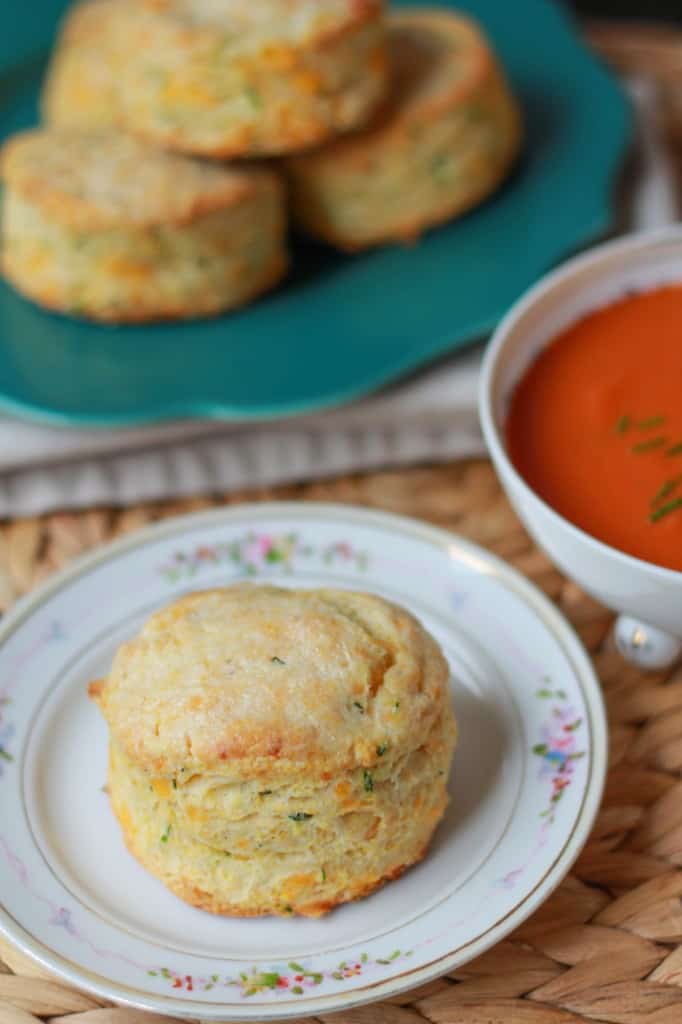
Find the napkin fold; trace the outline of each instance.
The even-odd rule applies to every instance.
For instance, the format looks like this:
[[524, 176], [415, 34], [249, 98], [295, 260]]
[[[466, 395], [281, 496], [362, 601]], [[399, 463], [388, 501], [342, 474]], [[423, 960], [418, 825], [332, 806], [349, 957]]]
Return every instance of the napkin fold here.
[[[235, 425], [208, 421], [183, 421], [136, 429], [76, 431], [36, 425], [0, 417], [0, 517], [40, 514], [57, 508], [129, 503], [265, 486], [387, 466], [442, 461], [484, 453], [477, 415], [477, 385], [483, 346], [479, 345], [438, 364], [373, 397], [327, 413], [264, 424]], [[673, 166], [665, 147], [654, 82], [639, 78], [628, 83], [637, 116], [638, 132], [636, 151], [621, 188], [617, 229], [621, 232], [658, 227], [677, 221], [680, 212]]]

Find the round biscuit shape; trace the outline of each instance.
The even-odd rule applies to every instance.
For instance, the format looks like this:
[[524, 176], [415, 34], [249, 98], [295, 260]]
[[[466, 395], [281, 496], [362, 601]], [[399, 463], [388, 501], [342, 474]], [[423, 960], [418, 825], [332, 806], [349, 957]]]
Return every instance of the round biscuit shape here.
[[479, 28], [469, 19], [444, 11], [401, 10], [388, 17], [389, 50], [394, 72], [393, 93], [369, 128], [285, 160], [294, 219], [304, 231], [342, 249], [352, 251], [387, 242], [412, 241], [428, 228], [462, 214], [490, 194], [507, 175], [519, 150], [522, 133], [521, 115], [500, 68]]
[[[52, 123], [64, 124], [102, 112], [136, 134], [169, 149], [216, 158], [276, 155], [306, 148], [365, 123], [385, 96], [388, 79], [381, 0], [112, 0], [89, 0], [67, 20], [46, 87], [43, 109]], [[86, 8], [110, 2], [99, 18], [101, 27], [95, 40], [87, 30], [92, 21]], [[85, 88], [90, 98], [81, 98]]]
[[109, 322], [124, 322], [211, 315], [237, 307], [276, 283], [287, 269], [283, 188], [275, 171], [256, 167], [226, 168], [154, 149], [134, 137], [111, 129], [51, 129], [24, 133], [11, 139], [2, 150], [2, 168], [5, 192], [2, 231], [2, 269], [8, 280], [27, 297], [50, 309]]
[[154, 775], [211, 773], [234, 780], [318, 778], [376, 764], [378, 748], [388, 745], [394, 752], [415, 750], [427, 739], [448, 692], [449, 668], [436, 642], [408, 612], [375, 595], [335, 590], [297, 590], [243, 583], [220, 589], [191, 593], [151, 616], [138, 636], [118, 650], [109, 675], [95, 693], [115, 743], [139, 766]]
[[365, 896], [423, 857], [447, 804], [447, 783], [457, 732], [450, 701], [447, 664], [435, 641], [408, 612], [374, 595], [336, 590], [294, 590], [246, 583], [187, 595], [153, 615], [135, 638], [117, 652], [108, 678], [90, 686], [110, 729], [109, 792], [129, 850], [179, 898], [213, 913], [246, 916], [270, 914], [320, 916], [339, 904]]

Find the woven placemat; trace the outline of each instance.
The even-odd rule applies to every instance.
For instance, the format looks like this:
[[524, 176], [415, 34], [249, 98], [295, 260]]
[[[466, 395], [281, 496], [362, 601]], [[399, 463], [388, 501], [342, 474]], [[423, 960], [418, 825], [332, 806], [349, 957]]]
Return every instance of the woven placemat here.
[[[508, 559], [556, 602], [577, 630], [593, 658], [606, 694], [610, 720], [610, 769], [603, 808], [589, 842], [569, 877], [540, 910], [508, 940], [453, 975], [391, 1001], [335, 1015], [334, 1020], [354, 1024], [559, 1024], [595, 1020], [634, 1024], [682, 1024], [682, 918], [682, 780], [682, 672], [643, 674], [623, 663], [610, 641], [611, 615], [563, 577], [532, 543], [504, 497], [488, 461], [471, 461], [443, 467], [380, 473], [325, 482], [111, 512], [99, 510], [12, 522], [0, 530], [0, 598], [5, 606], [74, 557], [107, 540], [162, 518], [220, 504], [275, 498], [348, 502], [415, 516], [460, 533]], [[125, 1024], [147, 1016], [111, 1007], [53, 981], [23, 956], [0, 942], [0, 998], [0, 1024], [37, 1024], [35, 1017], [48, 1018], [59, 1024]]]
[[[460, 533], [507, 559], [554, 600], [573, 624], [593, 658], [605, 692], [610, 722], [610, 766], [603, 806], [589, 841], [570, 875], [543, 907], [505, 942], [453, 974], [393, 1000], [334, 1015], [330, 1020], [345, 1024], [573, 1024], [600, 1020], [620, 1024], [682, 1024], [682, 869], [682, 667], [672, 672], [643, 674], [622, 662], [610, 639], [611, 615], [564, 578], [532, 543], [509, 506], [487, 461], [468, 461], [449, 466], [380, 473], [232, 495], [134, 507], [123, 511], [95, 510], [19, 520], [0, 526], [0, 611], [80, 553], [159, 519], [217, 505], [258, 500], [315, 500], [359, 504], [414, 516]], [[44, 971], [0, 939], [0, 1024], [38, 1024], [38, 1018], [60, 1024], [154, 1024], [172, 1020], [113, 1006], [50, 979]], [[588, 32], [593, 42], [619, 69], [647, 74], [657, 82], [672, 151], [679, 153], [682, 183], [682, 35], [663, 27], [592, 25]]]

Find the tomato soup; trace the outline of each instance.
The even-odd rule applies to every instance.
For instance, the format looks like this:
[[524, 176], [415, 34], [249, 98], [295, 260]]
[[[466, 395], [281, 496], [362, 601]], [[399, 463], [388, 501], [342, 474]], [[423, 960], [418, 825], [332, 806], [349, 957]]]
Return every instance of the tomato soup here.
[[514, 465], [533, 490], [564, 517], [598, 539], [626, 553], [667, 568], [682, 571], [682, 284], [630, 295], [581, 319], [548, 345], [522, 379], [513, 396], [507, 427], [508, 450]]

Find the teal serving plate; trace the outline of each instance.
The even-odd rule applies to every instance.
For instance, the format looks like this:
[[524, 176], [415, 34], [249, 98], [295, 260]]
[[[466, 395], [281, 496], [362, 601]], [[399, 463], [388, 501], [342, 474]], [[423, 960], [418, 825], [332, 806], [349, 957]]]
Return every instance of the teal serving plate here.
[[[456, 0], [438, 0], [476, 17], [490, 36], [524, 109], [526, 146], [512, 177], [492, 199], [460, 220], [430, 233], [414, 246], [385, 248], [351, 258], [311, 243], [295, 242], [293, 274], [279, 289], [252, 306], [219, 319], [154, 325], [114, 327], [96, 325], [40, 311], [0, 282], [0, 409], [22, 417], [72, 426], [136, 425], [171, 418], [196, 416], [240, 420], [272, 418], [318, 410], [353, 400], [485, 335], [520, 294], [559, 259], [607, 231], [612, 219], [612, 184], [632, 131], [627, 100], [616, 81], [584, 46], [567, 14], [553, 0]], [[3, 4], [0, 13], [0, 138], [36, 123], [39, 86], [64, 0], [36, 0], [23, 4]], [[433, 6], [429, 1], [410, 0], [393, 6]]]

